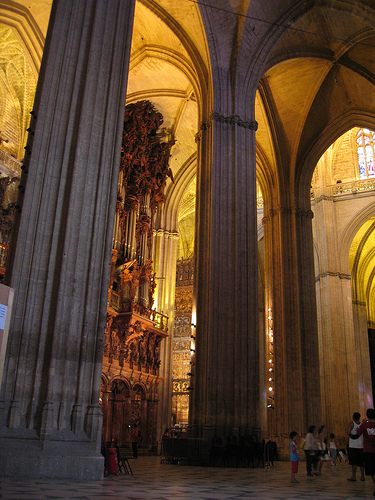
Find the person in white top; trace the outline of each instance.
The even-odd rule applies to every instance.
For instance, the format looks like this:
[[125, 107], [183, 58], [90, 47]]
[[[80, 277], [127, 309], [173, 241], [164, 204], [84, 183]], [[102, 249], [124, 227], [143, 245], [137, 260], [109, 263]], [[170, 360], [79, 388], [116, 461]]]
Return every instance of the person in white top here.
[[329, 453], [331, 458], [331, 462], [332, 466], [336, 466], [337, 451], [337, 447], [335, 441], [335, 436], [332, 432], [330, 435], [329, 444]]
[[356, 481], [356, 475], [357, 467], [360, 467], [361, 475], [361, 481], [365, 481], [364, 469], [363, 446], [363, 436], [357, 435], [356, 430], [361, 425], [360, 419], [361, 415], [357, 411], [353, 415], [353, 420], [349, 424], [347, 433], [349, 437], [349, 463], [352, 467], [352, 476], [347, 481]]
[[317, 467], [319, 458], [318, 457], [317, 431], [316, 426], [312, 425], [309, 428], [307, 433], [305, 437], [305, 448], [304, 448], [306, 459], [306, 464], [307, 476], [313, 476], [312, 467], [315, 475], [317, 472]]

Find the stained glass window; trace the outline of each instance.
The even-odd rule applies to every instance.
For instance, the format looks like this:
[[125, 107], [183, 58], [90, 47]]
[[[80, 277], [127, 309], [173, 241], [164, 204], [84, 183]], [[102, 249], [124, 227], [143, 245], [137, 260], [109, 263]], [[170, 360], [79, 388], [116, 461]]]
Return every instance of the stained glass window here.
[[375, 177], [375, 162], [374, 158], [375, 154], [375, 132], [365, 128], [358, 130], [356, 141], [357, 143], [357, 149], [360, 179], [373, 178]]

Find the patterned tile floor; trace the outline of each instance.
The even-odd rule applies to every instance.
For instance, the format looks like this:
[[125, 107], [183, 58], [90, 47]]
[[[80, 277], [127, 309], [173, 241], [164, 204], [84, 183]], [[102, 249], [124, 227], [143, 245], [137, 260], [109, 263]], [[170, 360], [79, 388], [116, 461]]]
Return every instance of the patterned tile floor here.
[[374, 490], [371, 478], [367, 477], [365, 482], [359, 481], [359, 474], [357, 482], [347, 482], [351, 469], [347, 462], [340, 463], [334, 468], [327, 464], [323, 464], [323, 476], [306, 477], [305, 462], [300, 463], [300, 470], [297, 476], [299, 484], [290, 484], [290, 464], [286, 462], [275, 462], [275, 467], [269, 469], [257, 468], [213, 468], [160, 464], [160, 457], [140, 457], [136, 460], [130, 460], [134, 475], [112, 475], [98, 481], [81, 482], [57, 480], [15, 480], [4, 478], [0, 480], [0, 498], [6, 500], [21, 500], [70, 499], [93, 500], [107, 499], [116, 500], [138, 500], [142, 499], [165, 500], [214, 500], [273, 499], [335, 499], [358, 500], [373, 497]]

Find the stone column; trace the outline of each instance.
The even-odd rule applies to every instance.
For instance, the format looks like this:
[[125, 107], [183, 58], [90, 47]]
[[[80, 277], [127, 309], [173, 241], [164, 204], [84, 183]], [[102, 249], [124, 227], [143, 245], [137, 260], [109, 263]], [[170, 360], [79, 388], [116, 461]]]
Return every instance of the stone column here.
[[[157, 281], [157, 286], [155, 292], [157, 310], [168, 316], [168, 337], [161, 342], [160, 351], [161, 364], [159, 370], [160, 381], [157, 390], [158, 397], [157, 418], [157, 438], [160, 443], [161, 438], [164, 433], [165, 429], [171, 427], [172, 382], [173, 342], [174, 305], [175, 297], [176, 267], [178, 240], [178, 236], [177, 232], [165, 230], [160, 227], [156, 230], [154, 245], [154, 269], [156, 273]], [[165, 223], [164, 217], [161, 223]]]
[[308, 427], [314, 424], [318, 426], [326, 422], [318, 420], [322, 418], [321, 409], [321, 388], [319, 382], [320, 373], [319, 340], [317, 318], [316, 290], [315, 285], [314, 250], [312, 227], [313, 212], [309, 210], [294, 208], [296, 228], [298, 279], [299, 303], [299, 319], [301, 339], [302, 371], [303, 397], [303, 410], [302, 431], [306, 432]]
[[280, 207], [270, 210], [263, 220], [264, 226], [265, 238], [266, 314], [269, 307], [272, 311], [273, 325], [274, 406], [268, 410], [268, 432], [279, 439], [280, 446], [284, 446], [284, 440], [289, 440], [289, 433], [292, 428], [300, 433], [304, 433], [308, 425], [315, 422], [320, 415], [318, 340], [316, 325], [316, 317], [313, 264], [312, 237], [308, 238], [308, 231], [304, 226], [306, 221], [311, 225], [311, 215], [302, 220], [299, 210], [286, 207]]
[[[191, 423], [196, 436], [221, 436], [247, 434], [259, 429], [259, 375], [257, 253], [255, 139], [256, 123], [241, 120], [239, 116], [224, 116], [213, 112], [210, 121], [202, 126], [199, 150], [197, 185], [197, 215], [195, 273], [196, 334], [194, 387], [191, 393]], [[213, 140], [213, 157], [208, 154]]]
[[357, 411], [364, 415], [368, 408], [374, 407], [373, 395], [374, 391], [372, 386], [369, 336], [366, 303], [358, 300], [353, 300], [353, 330], [355, 333], [354, 337], [357, 368], [357, 376], [355, 381], [356, 387], [356, 391], [351, 399], [351, 408], [352, 412]]
[[0, 470], [3, 475], [92, 478], [101, 478], [103, 471], [103, 461], [100, 452], [100, 443], [102, 415], [98, 402], [100, 389], [107, 296], [127, 78], [135, 0], [79, 0], [54, 0], [34, 107], [35, 125], [33, 142], [27, 146], [31, 154], [23, 181], [27, 180], [26, 189], [10, 285], [15, 288], [16, 294], [2, 392], [2, 421], [0, 445]]

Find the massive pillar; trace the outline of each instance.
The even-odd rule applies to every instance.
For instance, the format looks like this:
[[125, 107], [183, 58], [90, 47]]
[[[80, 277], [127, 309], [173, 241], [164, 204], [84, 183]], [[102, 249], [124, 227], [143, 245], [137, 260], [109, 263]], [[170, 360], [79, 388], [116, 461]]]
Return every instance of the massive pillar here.
[[268, 428], [271, 436], [287, 440], [291, 428], [301, 433], [305, 432], [307, 426], [313, 424], [319, 425], [320, 410], [318, 339], [316, 324], [312, 234], [311, 229], [311, 211], [306, 213], [298, 209], [281, 206], [271, 210], [264, 216], [265, 246], [266, 308], [270, 313], [268, 323], [272, 329], [272, 340], [266, 360], [269, 356], [272, 395], [269, 399], [268, 418]]
[[1, 397], [0, 470], [3, 475], [92, 478], [101, 478], [103, 470], [100, 443], [102, 419], [99, 398], [110, 262], [128, 68], [135, 0], [79, 0], [54, 0], [34, 109], [33, 142], [29, 141], [30, 161], [25, 162], [23, 184], [27, 181], [12, 273], [8, 282], [16, 291]]
[[243, 120], [238, 116], [225, 116], [213, 112], [209, 121], [202, 126], [199, 148], [199, 166], [197, 180], [197, 222], [195, 268], [197, 282], [195, 299], [196, 309], [193, 314], [195, 345], [192, 352], [193, 374], [191, 396], [191, 424], [197, 436], [225, 436], [229, 434], [243, 435], [259, 431], [259, 367], [256, 204], [255, 138], [256, 122]]
[[319, 384], [320, 371], [319, 340], [317, 318], [317, 307], [315, 283], [314, 254], [312, 227], [313, 212], [309, 209], [294, 209], [295, 217], [297, 249], [298, 283], [299, 297], [299, 320], [301, 340], [302, 370], [303, 402], [303, 410], [302, 431], [306, 431], [308, 426], [327, 424], [324, 419], [319, 421], [322, 417], [321, 410], [321, 388]]

